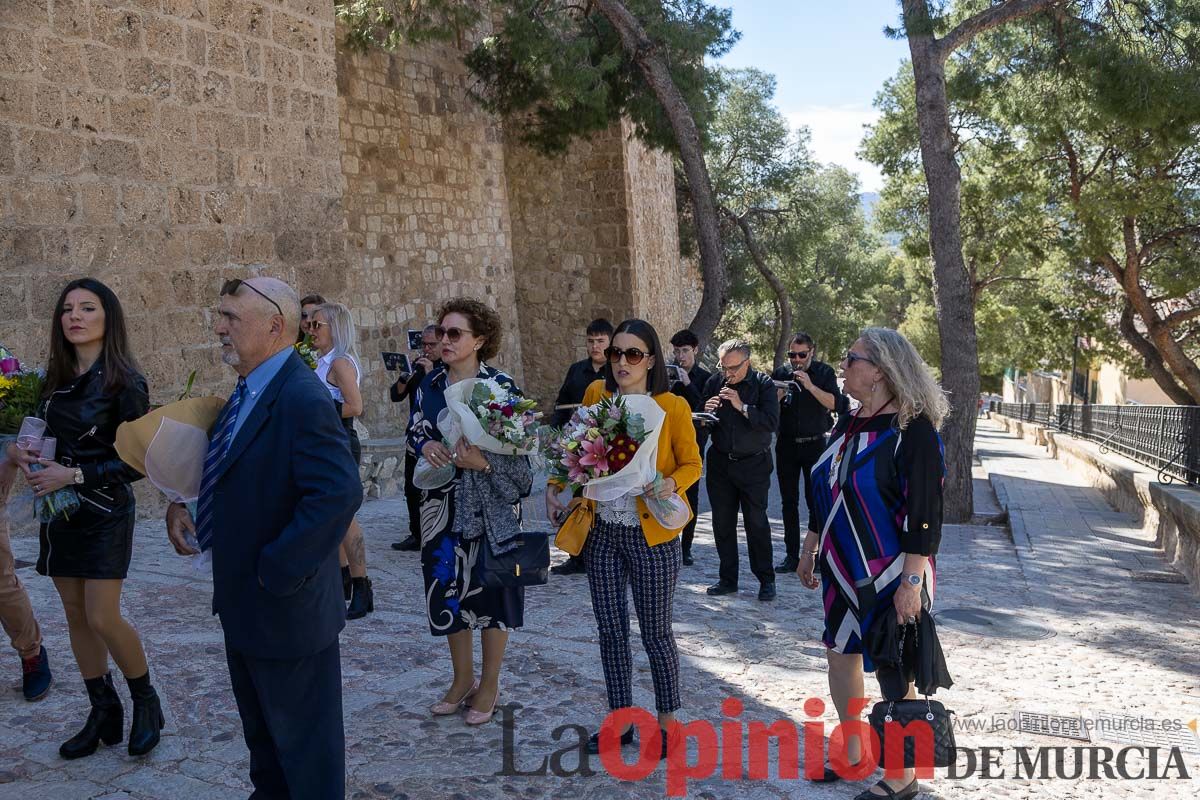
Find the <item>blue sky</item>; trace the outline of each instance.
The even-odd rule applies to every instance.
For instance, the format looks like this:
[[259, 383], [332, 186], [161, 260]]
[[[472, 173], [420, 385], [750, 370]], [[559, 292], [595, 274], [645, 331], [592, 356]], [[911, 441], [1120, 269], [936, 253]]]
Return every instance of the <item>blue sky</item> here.
[[777, 80], [776, 104], [794, 125], [808, 125], [812, 135], [811, 147], [818, 160], [840, 164], [859, 174], [864, 191], [878, 191], [883, 182], [875, 167], [858, 160], [854, 154], [862, 137], [862, 127], [878, 117], [871, 102], [885, 79], [893, 75], [908, 53], [905, 41], [885, 38], [882, 28], [897, 25], [900, 3], [893, 0], [716, 0], [720, 4], [733, 9], [733, 25], [743, 34], [740, 42], [719, 63], [731, 67], [754, 67], [773, 74]]

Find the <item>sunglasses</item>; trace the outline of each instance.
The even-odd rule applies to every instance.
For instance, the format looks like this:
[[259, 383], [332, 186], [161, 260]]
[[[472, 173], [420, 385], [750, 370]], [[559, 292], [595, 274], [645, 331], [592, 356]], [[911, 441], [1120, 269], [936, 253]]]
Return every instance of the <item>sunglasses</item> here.
[[875, 362], [865, 356], [859, 355], [849, 350], [843, 360], [851, 367], [857, 361], [862, 361], [873, 365]]
[[439, 342], [444, 337], [452, 343], [458, 342], [464, 334], [472, 334], [475, 332], [455, 327], [444, 328], [439, 326], [433, 330]]
[[285, 316], [281, 308], [278, 303], [252, 285], [241, 279], [232, 279], [225, 282], [222, 286], [220, 292], [220, 296], [235, 295], [240, 287], [244, 287], [253, 291], [265, 299], [273, 305], [281, 316]]
[[652, 355], [652, 353], [647, 353], [637, 348], [631, 348], [623, 350], [615, 347], [609, 347], [605, 350], [605, 354], [611, 364], [617, 364], [623, 357], [628, 365], [633, 366], [640, 364], [647, 355]]
[[787, 354], [789, 359], [795, 359], [802, 360], [806, 359], [811, 355], [811, 351], [791, 351]]
[[749, 361], [749, 359], [745, 359], [735, 365], [730, 366], [718, 365], [721, 371], [727, 374], [733, 374]]

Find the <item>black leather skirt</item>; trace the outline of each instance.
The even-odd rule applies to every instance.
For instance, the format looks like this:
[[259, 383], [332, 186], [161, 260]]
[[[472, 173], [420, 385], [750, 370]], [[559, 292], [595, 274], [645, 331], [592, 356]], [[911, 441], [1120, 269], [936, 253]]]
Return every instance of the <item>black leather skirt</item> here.
[[57, 519], [40, 527], [40, 547], [36, 570], [40, 575], [92, 579], [126, 579], [131, 560], [135, 521], [135, 504], [133, 494], [127, 485], [121, 484], [96, 490], [80, 489], [81, 506], [66, 519]]

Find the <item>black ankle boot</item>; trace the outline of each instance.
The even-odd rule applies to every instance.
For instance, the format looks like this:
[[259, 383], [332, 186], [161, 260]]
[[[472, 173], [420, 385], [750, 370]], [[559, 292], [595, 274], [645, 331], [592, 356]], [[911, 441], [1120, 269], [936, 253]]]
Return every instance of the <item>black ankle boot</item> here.
[[365, 577], [352, 579], [352, 596], [347, 612], [347, 619], [357, 619], [363, 617], [374, 610], [372, 585], [370, 579]]
[[64, 759], [76, 759], [93, 754], [101, 741], [110, 746], [121, 742], [123, 734], [123, 707], [113, 685], [111, 673], [99, 678], [85, 679], [85, 684], [91, 705], [91, 710], [82, 730], [60, 746], [59, 753]]
[[342, 585], [345, 601], [348, 602], [352, 599], [352, 579], [349, 567], [345, 566], [341, 568]]
[[127, 680], [133, 704], [132, 719], [128, 745], [128, 751], [131, 756], [139, 756], [147, 754], [159, 743], [161, 730], [165, 723], [161, 709], [160, 699], [151, 684], [148, 672], [141, 677]]

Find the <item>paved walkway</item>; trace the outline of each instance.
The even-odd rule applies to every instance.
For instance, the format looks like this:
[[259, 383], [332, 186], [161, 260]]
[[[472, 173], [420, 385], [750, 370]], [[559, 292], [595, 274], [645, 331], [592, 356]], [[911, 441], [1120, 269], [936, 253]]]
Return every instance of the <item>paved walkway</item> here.
[[[1129, 559], [1153, 566], [1154, 555], [1121, 516], [1037, 449], [986, 426], [979, 436], [980, 464], [999, 488], [1013, 521], [1012, 535], [1002, 526], [949, 526], [939, 562], [939, 613], [957, 609], [1001, 611], [1056, 634], [1037, 641], [991, 638], [941, 620], [942, 641], [957, 685], [942, 697], [964, 725], [983, 726], [1017, 711], [1076, 718], [1107, 714], [1190, 720], [1200, 716], [1200, 602], [1190, 586], [1133, 581]], [[72, 763], [58, 759], [56, 745], [76, 731], [86, 706], [68, 646], [62, 612], [50, 582], [23, 569], [43, 625], [58, 680], [49, 698], [27, 705], [13, 691], [0, 695], [0, 800], [102, 798], [217, 799], [246, 797], [248, 761], [227, 680], [218, 623], [207, 613], [210, 585], [167, 547], [161, 522], [141, 524], [124, 607], [144, 635], [154, 677], [166, 701], [167, 727], [161, 746], [145, 760], [132, 760], [118, 747]], [[363, 511], [377, 593], [376, 614], [349, 624], [342, 639], [350, 798], [481, 799], [493, 798], [658, 798], [667, 788], [662, 768], [635, 785], [610, 778], [593, 759], [594, 777], [497, 776], [504, 768], [501, 725], [469, 730], [457, 717], [430, 719], [424, 709], [445, 688], [447, 660], [444, 644], [429, 637], [424, 621], [420, 572], [416, 556], [387, 549], [403, 527], [401, 501], [368, 502]], [[710, 599], [703, 589], [715, 577], [717, 561], [706, 514], [697, 533], [697, 565], [684, 570], [677, 596], [676, 625], [683, 669], [685, 718], [722, 721], [721, 700], [734, 695], [745, 703], [742, 721], [804, 720], [803, 701], [826, 693], [819, 599], [791, 576], [781, 578], [778, 602], [758, 604], [742, 551], [743, 591], [738, 597]], [[604, 714], [604, 690], [585, 579], [574, 575], [528, 593], [526, 628], [513, 636], [502, 685], [502, 701], [514, 704], [515, 767], [528, 771], [576, 737], [569, 729], [556, 741], [558, 726], [577, 724], [591, 731]], [[1194, 781], [981, 780], [978, 774], [960, 781], [941, 778], [924, 784], [929, 797], [1190, 797], [1200, 785]], [[690, 783], [688, 796], [705, 798], [848, 798], [867, 784], [819, 786], [780, 778], [764, 781], [707, 779]], [[1075, 745], [1083, 742], [1005, 730], [959, 730], [962, 746]], [[635, 699], [652, 708], [652, 684], [634, 630]], [[1200, 743], [1186, 730], [1176, 735], [1192, 775], [1200, 771]], [[37, 542], [27, 534], [14, 541], [18, 558], [33, 559]], [[1008, 750], [1002, 764], [1011, 777], [1016, 757]], [[1120, 746], [1111, 733], [1093, 742]], [[15, 674], [16, 660], [8, 656], [1, 666]]]

